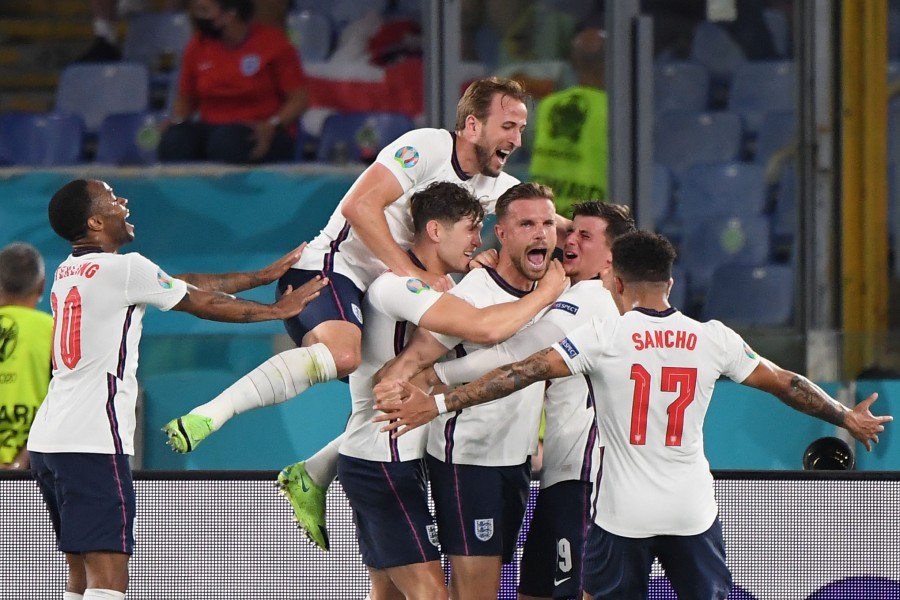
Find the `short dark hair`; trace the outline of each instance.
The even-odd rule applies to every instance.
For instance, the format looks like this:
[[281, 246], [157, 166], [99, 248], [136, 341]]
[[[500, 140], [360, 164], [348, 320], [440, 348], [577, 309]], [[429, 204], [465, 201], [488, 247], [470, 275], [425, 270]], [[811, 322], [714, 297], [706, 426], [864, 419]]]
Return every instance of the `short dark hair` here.
[[636, 230], [636, 224], [629, 207], [625, 205], [595, 201], [587, 201], [574, 204], [572, 208], [573, 217], [584, 216], [589, 216], [601, 218], [607, 223], [606, 232], [607, 240], [611, 247], [615, 240], [625, 234]]
[[467, 217], [472, 217], [477, 223], [484, 219], [484, 208], [474, 195], [467, 189], [457, 184], [446, 181], [438, 181], [430, 184], [414, 193], [410, 200], [410, 211], [412, 216], [414, 232], [417, 234], [424, 230], [427, 223], [433, 219], [448, 225], [453, 224]]
[[623, 280], [629, 282], [667, 282], [671, 277], [673, 264], [676, 257], [676, 252], [670, 241], [662, 235], [647, 231], [637, 230], [621, 236], [614, 242], [612, 250], [612, 262], [614, 272]]
[[495, 206], [495, 213], [498, 222], [502, 220], [508, 212], [510, 204], [514, 201], [522, 199], [549, 199], [552, 203], [554, 196], [552, 189], [548, 186], [539, 183], [529, 182], [523, 182], [515, 185], [506, 190], [498, 199]]
[[71, 242], [84, 237], [87, 233], [87, 222], [92, 213], [93, 200], [88, 189], [88, 181], [84, 179], [77, 179], [66, 184], [55, 193], [50, 201], [48, 209], [49, 220], [52, 228], [59, 236]]
[[13, 242], [0, 250], [0, 292], [15, 297], [25, 297], [39, 291], [44, 278], [44, 262], [38, 250], [32, 245], [22, 242]]
[[494, 95], [498, 94], [509, 97], [527, 104], [529, 97], [523, 85], [515, 80], [499, 77], [491, 77], [476, 80], [469, 85], [457, 105], [456, 126], [456, 131], [464, 130], [466, 118], [470, 115], [474, 115], [479, 121], [484, 122], [488, 116]]
[[254, 0], [215, 0], [223, 10], [227, 11], [232, 10], [236, 11], [238, 18], [243, 22], [249, 22], [253, 16], [255, 7]]

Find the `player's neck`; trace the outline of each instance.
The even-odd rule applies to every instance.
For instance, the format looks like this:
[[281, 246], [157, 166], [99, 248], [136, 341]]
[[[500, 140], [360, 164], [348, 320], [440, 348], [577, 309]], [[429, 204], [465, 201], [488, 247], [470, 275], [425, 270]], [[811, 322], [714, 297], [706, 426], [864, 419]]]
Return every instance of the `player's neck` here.
[[40, 295], [34, 295], [27, 297], [19, 297], [0, 293], [0, 307], [15, 306], [35, 309], [40, 299]]
[[439, 256], [436, 245], [414, 244], [410, 251], [416, 259], [421, 262], [427, 271], [435, 274], [446, 275], [450, 272], [443, 260]]
[[475, 145], [471, 142], [467, 140], [457, 131], [454, 136], [456, 140], [454, 149], [456, 157], [456, 161], [460, 168], [467, 176], [472, 177], [480, 172], [480, 167], [475, 152]]
[[534, 282], [521, 273], [505, 254], [501, 253], [496, 270], [497, 274], [512, 287], [518, 290], [525, 291], [531, 291], [534, 286]]
[[624, 299], [627, 310], [641, 308], [661, 312], [668, 310], [670, 307], [667, 297], [663, 294], [657, 293], [647, 293], [643, 294], [625, 295]]

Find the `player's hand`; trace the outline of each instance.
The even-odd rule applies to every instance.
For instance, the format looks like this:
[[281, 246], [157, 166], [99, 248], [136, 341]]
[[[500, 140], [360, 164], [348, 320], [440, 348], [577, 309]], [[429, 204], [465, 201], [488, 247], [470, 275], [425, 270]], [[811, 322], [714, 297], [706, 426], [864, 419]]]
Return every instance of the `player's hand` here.
[[541, 294], [548, 304], [554, 301], [569, 286], [569, 280], [565, 273], [562, 263], [556, 259], [552, 259], [549, 264], [547, 271], [539, 283], [536, 292]]
[[253, 161], [261, 160], [268, 152], [270, 148], [276, 132], [277, 126], [267, 121], [263, 121], [253, 125], [253, 132], [250, 139], [255, 143], [248, 155], [249, 159]]
[[845, 415], [844, 426], [854, 438], [863, 444], [867, 451], [871, 451], [871, 444], [879, 442], [878, 433], [884, 431], [884, 424], [893, 421], [893, 416], [876, 416], [871, 413], [870, 406], [878, 397], [878, 393], [873, 393]]
[[373, 422], [387, 422], [380, 430], [386, 432], [391, 431], [394, 439], [429, 422], [438, 416], [438, 409], [433, 397], [407, 382], [391, 380], [378, 383], [373, 389], [375, 397], [375, 409], [386, 413], [374, 417]]
[[276, 312], [276, 318], [284, 320], [297, 315], [312, 301], [319, 296], [320, 290], [328, 284], [328, 277], [315, 276], [317, 277], [305, 283], [300, 287], [295, 289], [291, 286], [288, 287], [276, 303], [272, 305]]
[[496, 269], [499, 259], [499, 255], [496, 249], [490, 248], [478, 254], [471, 259], [468, 266], [470, 270], [477, 268], [489, 267]]
[[278, 279], [293, 265], [300, 259], [303, 251], [307, 244], [304, 242], [299, 246], [286, 254], [271, 264], [256, 272], [255, 280], [260, 282], [256, 285], [266, 285]]

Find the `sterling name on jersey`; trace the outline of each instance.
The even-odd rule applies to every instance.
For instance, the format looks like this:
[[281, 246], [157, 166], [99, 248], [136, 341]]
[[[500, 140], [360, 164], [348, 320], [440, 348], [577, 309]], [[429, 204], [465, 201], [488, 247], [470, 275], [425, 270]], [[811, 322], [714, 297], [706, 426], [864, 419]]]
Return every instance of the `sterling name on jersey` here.
[[[456, 137], [454, 133], [441, 129], [417, 129], [404, 134], [380, 152], [375, 162], [390, 170], [401, 185], [404, 193], [384, 210], [391, 236], [402, 248], [409, 249], [414, 232], [409, 207], [409, 200], [416, 191], [436, 181], [449, 181], [466, 187], [481, 201], [487, 213], [493, 213], [497, 198], [519, 180], [503, 172], [496, 178], [478, 174], [469, 177], [462, 171], [455, 154]], [[348, 276], [363, 292], [380, 273], [386, 272], [386, 267], [359, 239], [341, 213], [346, 198], [361, 183], [357, 180], [342, 200], [319, 235], [308, 244], [294, 268], [315, 271], [336, 272]]]
[[130, 455], [134, 453], [135, 407], [138, 391], [136, 374], [143, 315], [148, 304], [168, 311], [183, 298], [187, 289], [186, 283], [170, 277], [151, 261], [136, 253], [122, 255], [97, 251], [84, 254], [73, 253], [56, 270], [51, 290], [51, 305], [54, 315], [53, 350], [53, 375], [47, 396], [37, 413], [28, 440], [28, 450], [48, 453], [71, 452]]
[[363, 311], [366, 326], [363, 330], [361, 365], [350, 376], [350, 389], [352, 401], [352, 410], [340, 448], [340, 454], [361, 459], [380, 462], [395, 462], [419, 459], [423, 456], [427, 428], [418, 428], [394, 440], [389, 433], [380, 431], [383, 423], [373, 423], [371, 418], [380, 413], [374, 409], [373, 378], [375, 372], [402, 350], [422, 316], [442, 296], [419, 279], [402, 276], [389, 272], [378, 277], [369, 288], [364, 298]]
[[[530, 455], [536, 453], [544, 386], [544, 382], [538, 382], [503, 398], [439, 416], [429, 424], [427, 450], [430, 455], [446, 463], [492, 466], [513, 466], [523, 464]], [[458, 296], [478, 308], [516, 300], [528, 293], [513, 288], [492, 268], [479, 268], [471, 271], [454, 287], [448, 292]], [[434, 335], [448, 349], [457, 346], [462, 340], [450, 336]], [[461, 346], [466, 353], [484, 347], [466, 342]], [[529, 324], [542, 315], [543, 310]]]
[[[543, 464], [540, 485], [544, 488], [566, 480], [595, 481], [598, 463], [600, 459], [596, 420], [594, 391], [585, 375], [574, 376], [551, 380], [545, 392], [545, 406], [546, 422], [544, 436]], [[620, 316], [610, 293], [597, 278], [576, 283], [564, 292], [540, 320], [554, 322], [563, 332], [570, 332], [594, 318], [600, 319]]]
[[588, 373], [597, 399], [597, 418], [603, 449], [596, 501], [596, 523], [605, 530], [624, 537], [639, 538], [661, 535], [696, 535], [709, 529], [717, 514], [712, 478], [703, 447], [703, 422], [716, 382], [722, 374], [740, 383], [758, 366], [759, 358], [734, 331], [717, 321], [702, 323], [683, 315], [673, 308], [661, 313], [637, 308], [616, 319], [593, 320], [554, 345], [573, 373]]

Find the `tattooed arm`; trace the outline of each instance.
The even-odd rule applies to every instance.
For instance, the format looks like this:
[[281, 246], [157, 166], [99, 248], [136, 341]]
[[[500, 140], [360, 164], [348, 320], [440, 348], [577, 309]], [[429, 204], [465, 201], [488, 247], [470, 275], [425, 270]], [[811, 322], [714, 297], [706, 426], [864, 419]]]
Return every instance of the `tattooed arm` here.
[[852, 410], [839, 403], [818, 386], [801, 375], [784, 369], [763, 358], [758, 366], [742, 383], [772, 394], [784, 403], [794, 409], [848, 430], [854, 438], [864, 444], [867, 450], [871, 450], [871, 442], [878, 443], [878, 433], [884, 430], [884, 423], [894, 420], [889, 416], [876, 417], [868, 409], [877, 398], [877, 394], [873, 394], [855, 406]]
[[298, 261], [306, 244], [305, 242], [269, 265], [257, 271], [247, 272], [213, 273], [185, 273], [177, 275], [178, 278], [202, 290], [232, 294], [240, 292], [271, 283], [280, 277], [294, 264]]
[[[560, 354], [552, 348], [546, 348], [521, 361], [500, 367], [469, 383], [458, 387], [446, 394], [444, 401], [447, 409], [441, 412], [452, 412], [503, 397], [539, 381], [572, 375]], [[398, 436], [410, 430], [425, 424], [440, 414], [434, 397], [428, 395], [406, 382], [391, 380], [376, 385], [374, 391], [376, 400], [375, 409], [386, 413], [375, 417], [374, 421], [390, 421], [384, 426], [383, 431], [398, 430], [394, 435]]]
[[293, 317], [301, 312], [307, 304], [317, 297], [321, 288], [328, 283], [327, 278], [316, 277], [295, 290], [288, 286], [286, 293], [274, 304], [265, 304], [238, 298], [222, 292], [202, 290], [189, 285], [183, 298], [172, 309], [185, 312], [207, 320], [226, 322], [253, 322], [269, 320], [281, 320]]

